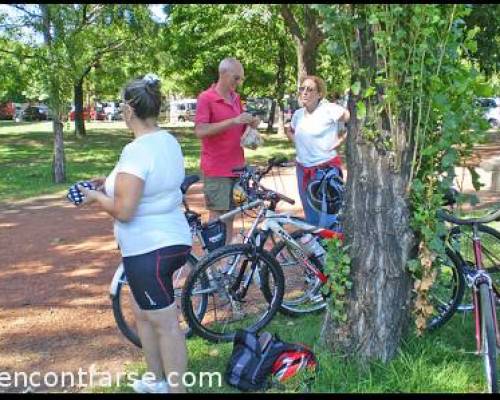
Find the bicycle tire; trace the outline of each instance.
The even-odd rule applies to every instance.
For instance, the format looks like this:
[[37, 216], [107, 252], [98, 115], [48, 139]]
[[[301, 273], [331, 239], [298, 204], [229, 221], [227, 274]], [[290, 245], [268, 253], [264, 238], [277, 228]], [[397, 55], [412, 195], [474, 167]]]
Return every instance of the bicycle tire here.
[[[481, 241], [483, 266], [488, 272], [494, 285], [496, 293], [499, 294], [500, 284], [500, 232], [487, 225], [479, 224], [478, 229]], [[457, 235], [460, 241], [454, 250], [459, 254], [462, 263], [471, 265], [475, 265], [475, 260], [473, 251], [472, 236], [472, 228], [469, 226], [454, 226], [451, 231], [451, 235]], [[470, 303], [472, 299], [468, 299]]]
[[[310, 274], [306, 268], [295, 263], [289, 257], [293, 258], [296, 261], [295, 257], [289, 252], [281, 257], [286, 263], [280, 262], [280, 253], [287, 248], [285, 241], [280, 241], [272, 248], [271, 253], [279, 262], [285, 278], [285, 290], [283, 300], [279, 308], [279, 312], [285, 315], [293, 317], [311, 313], [319, 313], [326, 309], [327, 304], [325, 299], [321, 293], [321, 289], [317, 290], [316, 288], [321, 286], [321, 282], [318, 277]], [[291, 293], [298, 293], [297, 286], [293, 284], [295, 281], [290, 284], [291, 279], [305, 280], [305, 284], [311, 283], [311, 287], [307, 288], [300, 297], [291, 298]], [[309, 232], [302, 230], [296, 230], [290, 234], [295, 241]], [[310, 256], [309, 260], [314, 266], [323, 271], [323, 267], [316, 257]], [[308, 308], [306, 304], [308, 301], [312, 301], [312, 305]]]
[[454, 315], [464, 296], [465, 286], [465, 282], [463, 269], [460, 258], [456, 253], [447, 247], [446, 254], [449, 262], [446, 260], [441, 262], [438, 267], [438, 273], [432, 286], [429, 290], [429, 296], [430, 302], [433, 306], [435, 312], [426, 323], [426, 330], [432, 331], [441, 327]]
[[496, 332], [494, 324], [493, 314], [496, 310], [492, 303], [493, 301], [492, 294], [487, 283], [481, 283], [479, 286], [479, 298], [481, 317], [481, 329], [482, 355], [484, 363], [485, 372], [489, 393], [498, 393], [497, 370], [497, 359]]
[[[111, 296], [113, 313], [117, 326], [121, 332], [131, 343], [140, 348], [142, 347], [139, 336], [137, 332], [137, 329], [125, 315], [131, 313], [123, 311], [124, 303], [122, 300], [124, 296], [125, 285], [128, 287], [125, 275], [125, 272], [123, 272], [118, 284], [115, 296]], [[196, 258], [190, 254], [186, 263], [190, 265], [190, 271], [194, 270], [197, 262]], [[207, 305], [207, 298], [203, 298], [204, 302], [200, 303], [199, 313], [202, 314], [205, 312]], [[174, 293], [177, 301], [179, 301], [181, 293], [179, 288], [174, 288]], [[185, 330], [186, 337], [188, 338], [192, 336], [192, 332], [189, 326]], [[178, 314], [182, 317], [181, 313]], [[129, 295], [132, 295], [131, 291]]]
[[[254, 323], [249, 326], [239, 326], [231, 331], [223, 332], [218, 332], [213, 329], [217, 327], [217, 317], [215, 316], [216, 324], [208, 318], [204, 322], [202, 318], [196, 317], [192, 305], [192, 298], [197, 295], [193, 291], [200, 276], [204, 276], [209, 280], [208, 284], [211, 291], [209, 302], [214, 303], [214, 311], [216, 315], [215, 295], [221, 292], [221, 288], [215, 289], [212, 283], [216, 286], [221, 284], [213, 276], [218, 273], [221, 277], [231, 279], [231, 277], [222, 275], [217, 269], [217, 263], [225, 257], [235, 257], [239, 256], [248, 259], [253, 256], [255, 249], [252, 245], [248, 244], [234, 244], [225, 246], [215, 250], [200, 260], [197, 269], [191, 272], [186, 281], [182, 294], [181, 301], [183, 313], [189, 325], [195, 334], [209, 341], [214, 342], [232, 341], [237, 329], [246, 329], [253, 332], [257, 332], [269, 323], [277, 312], [283, 297], [284, 285], [284, 278], [280, 266], [268, 251], [264, 250], [255, 254], [258, 258], [258, 263], [264, 263], [273, 275], [275, 291], [268, 291], [259, 284], [259, 290], [264, 296], [267, 306], [263, 315]], [[230, 300], [228, 292], [224, 292], [227, 300], [221, 296], [222, 301], [227, 305], [234, 302], [234, 296]], [[262, 269], [259, 264], [258, 270]], [[244, 319], [238, 322], [245, 322]]]

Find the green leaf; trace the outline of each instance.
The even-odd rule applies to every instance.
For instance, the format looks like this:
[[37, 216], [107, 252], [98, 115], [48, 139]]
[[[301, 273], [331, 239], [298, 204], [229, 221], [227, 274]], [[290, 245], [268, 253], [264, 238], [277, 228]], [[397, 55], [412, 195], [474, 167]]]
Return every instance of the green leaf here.
[[352, 93], [356, 96], [359, 95], [361, 87], [361, 85], [360, 81], [356, 81], [351, 87], [351, 89]]
[[364, 94], [363, 97], [366, 98], [373, 96], [375, 93], [376, 95], [376, 91], [375, 87], [371, 86], [366, 89]]
[[356, 115], [358, 119], [364, 119], [366, 116], [366, 107], [363, 101], [358, 101], [356, 105], [357, 109]]
[[473, 186], [476, 191], [478, 191], [482, 188], [480, 187], [485, 185], [480, 182], [480, 177], [474, 167], [468, 166], [467, 168], [469, 171], [471, 175], [472, 181]]

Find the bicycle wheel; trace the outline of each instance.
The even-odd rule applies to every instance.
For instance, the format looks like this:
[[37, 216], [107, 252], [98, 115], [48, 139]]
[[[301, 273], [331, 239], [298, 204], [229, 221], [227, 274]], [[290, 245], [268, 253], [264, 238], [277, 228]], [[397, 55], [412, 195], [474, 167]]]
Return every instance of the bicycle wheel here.
[[[499, 232], [487, 225], [478, 225], [478, 232], [482, 248], [482, 260], [484, 268], [486, 269], [492, 280], [496, 293], [500, 295], [500, 232]], [[472, 226], [456, 226], [451, 229], [452, 239], [452, 243], [455, 250], [461, 258], [462, 263], [469, 265], [475, 265], [474, 248], [472, 240]], [[471, 295], [467, 293], [460, 308], [472, 310], [472, 302]]]
[[427, 321], [426, 329], [430, 331], [438, 328], [445, 324], [452, 316], [456, 311], [464, 296], [465, 282], [462, 265], [459, 258], [455, 252], [448, 248], [446, 251], [447, 258], [443, 259], [438, 259], [437, 274], [433, 284], [429, 290], [429, 300], [433, 307], [433, 312]]
[[[141, 347], [140, 339], [138, 333], [132, 306], [132, 293], [127, 281], [124, 270], [118, 282], [115, 295], [111, 294], [113, 313], [118, 327], [124, 336], [132, 343], [138, 347]], [[191, 254], [185, 265], [178, 269], [173, 275], [174, 293], [178, 309], [178, 314], [180, 326], [185, 333], [187, 338], [193, 334], [182, 314], [180, 304], [181, 291], [187, 277], [191, 271], [195, 269], [197, 261]], [[200, 296], [196, 314], [201, 316], [205, 312], [207, 304], [207, 296]], [[206, 281], [204, 285], [208, 285]]]
[[[273, 248], [271, 252], [281, 266], [285, 280], [285, 289], [282, 303], [278, 311], [289, 316], [295, 316], [322, 311], [326, 308], [326, 302], [321, 292], [322, 283], [318, 277], [297, 259], [291, 250], [286, 246], [286, 242], [280, 240]], [[311, 255], [308, 259], [317, 269], [324, 270], [320, 260]], [[290, 234], [294, 240], [298, 240], [308, 232], [301, 230], [297, 230]], [[324, 243], [320, 239], [320, 243], [324, 247]]]
[[[193, 332], [207, 340], [215, 342], [232, 340], [237, 329], [245, 329], [255, 332], [263, 328], [275, 315], [283, 298], [284, 282], [283, 274], [278, 264], [269, 252], [264, 250], [255, 254], [255, 248], [250, 244], [234, 244], [219, 248], [205, 257], [200, 261], [196, 270], [192, 271], [188, 277], [182, 293], [182, 310]], [[202, 316], [195, 313], [197, 298], [201, 295], [209, 296], [206, 312]], [[261, 284], [261, 272], [264, 267], [268, 269], [270, 285], [263, 288]], [[208, 289], [204, 289], [199, 281], [205, 277], [208, 281]], [[243, 290], [243, 282], [248, 279], [250, 283], [246, 292]]]
[[497, 357], [496, 334], [496, 330], [494, 324], [494, 319], [493, 314], [495, 310], [493, 306], [493, 294], [490, 290], [487, 283], [481, 283], [479, 286], [479, 297], [481, 317], [481, 335], [482, 349], [481, 353], [483, 358], [486, 378], [489, 393], [497, 393], [498, 389], [497, 374]]

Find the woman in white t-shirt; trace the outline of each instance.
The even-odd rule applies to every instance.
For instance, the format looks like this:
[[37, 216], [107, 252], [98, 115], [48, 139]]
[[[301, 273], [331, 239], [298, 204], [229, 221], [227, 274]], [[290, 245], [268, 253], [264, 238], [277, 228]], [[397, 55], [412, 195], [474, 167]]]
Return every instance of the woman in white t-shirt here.
[[286, 132], [289, 139], [295, 143], [296, 150], [297, 174], [299, 193], [303, 207], [306, 221], [317, 226], [319, 222], [319, 214], [308, 203], [306, 199], [306, 191], [308, 183], [315, 176], [317, 169], [335, 165], [341, 171], [342, 163], [337, 151], [338, 147], [345, 141], [345, 135], [339, 136], [339, 123], [347, 122], [350, 116], [349, 111], [345, 108], [337, 104], [328, 102], [325, 98], [326, 94], [326, 85], [320, 77], [310, 75], [304, 77], [301, 81], [299, 88], [300, 101], [303, 107], [295, 111]]
[[186, 262], [192, 243], [190, 230], [181, 207], [182, 199], [180, 188], [184, 178], [184, 162], [180, 146], [174, 137], [167, 132], [158, 128], [156, 121], [160, 111], [161, 102], [160, 81], [155, 75], [149, 74], [126, 85], [123, 93], [123, 116], [128, 128], [134, 132], [134, 140], [125, 146], [115, 167], [105, 180], [100, 182], [102, 190], [88, 190], [80, 185], [79, 189], [85, 194], [85, 202], [96, 202], [115, 219], [114, 232], [122, 254], [125, 272], [133, 295], [138, 331], [149, 372], [155, 375], [155, 379], [140, 379], [133, 382], [133, 389], [140, 393], [185, 392], [181, 378], [187, 369], [187, 355], [185, 337], [179, 326], [172, 282], [172, 274]]

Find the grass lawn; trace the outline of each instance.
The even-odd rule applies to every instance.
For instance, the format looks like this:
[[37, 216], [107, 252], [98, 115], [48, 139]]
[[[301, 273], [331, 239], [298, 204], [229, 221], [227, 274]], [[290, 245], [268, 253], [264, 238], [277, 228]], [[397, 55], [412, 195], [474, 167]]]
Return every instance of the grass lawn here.
[[[20, 123], [9, 121], [0, 121], [0, 164], [1, 168], [0, 181], [0, 203], [66, 190], [69, 186], [77, 181], [108, 174], [116, 163], [123, 147], [132, 140], [132, 135], [127, 129], [124, 122], [97, 122], [87, 123], [87, 136], [82, 138], [75, 137], [73, 129], [64, 132], [66, 163], [66, 183], [57, 185], [52, 183], [51, 174], [51, 165], [53, 150], [52, 122]], [[187, 173], [199, 173], [199, 163], [200, 141], [194, 134], [193, 128], [168, 128], [177, 138], [182, 146]], [[294, 153], [293, 147], [285, 138], [275, 135], [264, 135], [265, 145], [256, 151], [246, 150], [247, 160], [251, 163], [261, 163], [277, 153], [291, 157]]]
[[[475, 349], [472, 320], [470, 315], [456, 314], [449, 323], [436, 332], [419, 337], [412, 335], [404, 342], [398, 355], [389, 363], [374, 362], [367, 365], [360, 365], [327, 352], [317, 344], [324, 314], [294, 318], [277, 316], [265, 330], [278, 333], [283, 340], [307, 344], [313, 348], [319, 359], [320, 370], [313, 382], [308, 385], [298, 378], [280, 387], [271, 387], [270, 392], [317, 392], [342, 393], [476, 393], [485, 391], [482, 359], [472, 353]], [[232, 343], [214, 344], [194, 336], [188, 342], [189, 371], [198, 376], [199, 372], [220, 372], [222, 377], [232, 350]], [[237, 393], [238, 391], [226, 384], [222, 378], [222, 386], [218, 387], [218, 379], [213, 379], [214, 385], [211, 389], [206, 382], [204, 387], [194, 386], [188, 391], [198, 393]], [[120, 386], [101, 388], [94, 388], [93, 392], [134, 392], [124, 380]], [[145, 372], [145, 363], [128, 366], [126, 372], [141, 374]]]

